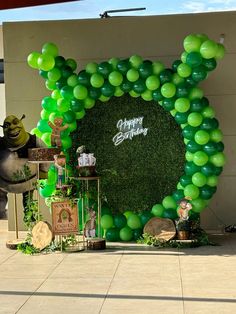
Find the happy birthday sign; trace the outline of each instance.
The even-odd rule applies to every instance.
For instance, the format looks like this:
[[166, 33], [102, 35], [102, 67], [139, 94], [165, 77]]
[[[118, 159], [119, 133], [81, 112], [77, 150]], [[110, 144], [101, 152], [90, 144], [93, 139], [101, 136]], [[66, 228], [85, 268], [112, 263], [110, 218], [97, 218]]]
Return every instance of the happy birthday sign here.
[[145, 137], [147, 134], [148, 128], [143, 128], [143, 118], [145, 117], [138, 117], [136, 118], [135, 118], [128, 120], [125, 118], [124, 120], [120, 119], [117, 123], [117, 127], [119, 131], [113, 138], [113, 143], [114, 141], [115, 146], [117, 146], [123, 142], [123, 141], [128, 139], [132, 140], [134, 136], [141, 135], [142, 133]]

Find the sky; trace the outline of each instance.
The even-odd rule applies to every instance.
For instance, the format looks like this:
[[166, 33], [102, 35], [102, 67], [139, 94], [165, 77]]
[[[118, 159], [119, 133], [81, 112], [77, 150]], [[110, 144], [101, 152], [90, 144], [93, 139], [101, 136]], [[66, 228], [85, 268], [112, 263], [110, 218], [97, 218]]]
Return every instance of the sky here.
[[142, 7], [146, 7], [146, 10], [133, 12], [110, 14], [112, 16], [127, 16], [154, 15], [173, 14], [190, 13], [209, 12], [231, 10], [236, 10], [236, 0], [188, 0], [138, 0], [91, 0], [78, 1], [58, 4], [39, 6], [18, 9], [4, 10], [0, 11], [0, 25], [4, 22], [15, 21], [55, 20], [74, 19], [100, 18], [99, 15], [108, 10], [122, 9]]

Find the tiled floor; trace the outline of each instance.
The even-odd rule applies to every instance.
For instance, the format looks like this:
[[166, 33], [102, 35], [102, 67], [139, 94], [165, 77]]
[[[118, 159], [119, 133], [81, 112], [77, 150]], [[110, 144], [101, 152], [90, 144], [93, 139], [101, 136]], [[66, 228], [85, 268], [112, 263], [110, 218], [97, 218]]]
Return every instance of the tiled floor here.
[[44, 255], [28, 256], [16, 251], [9, 250], [5, 246], [6, 240], [14, 236], [14, 233], [7, 232], [7, 222], [2, 220], [0, 224], [0, 314], [40, 314], [44, 313], [51, 314], [87, 314], [94, 313], [111, 314], [115, 313], [144, 314], [184, 314], [206, 313], [222, 314], [227, 313], [232, 314], [236, 313], [236, 234], [212, 235], [213, 240], [222, 245], [180, 250], [176, 249], [160, 249], [132, 244], [117, 243], [113, 245], [108, 245], [108, 249], [104, 251], [85, 251], [78, 253], [56, 253]]

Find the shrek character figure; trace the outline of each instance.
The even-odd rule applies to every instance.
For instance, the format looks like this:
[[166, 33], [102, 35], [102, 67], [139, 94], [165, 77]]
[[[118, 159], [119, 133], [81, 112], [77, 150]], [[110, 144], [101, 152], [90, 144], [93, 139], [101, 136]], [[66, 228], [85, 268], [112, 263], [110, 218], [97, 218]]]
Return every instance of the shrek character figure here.
[[37, 139], [35, 135], [32, 135], [25, 131], [22, 121], [25, 117], [24, 114], [20, 119], [13, 115], [11, 115], [6, 117], [2, 126], [4, 136], [0, 138], [0, 218], [6, 218], [6, 213], [7, 193], [23, 193], [23, 205], [25, 210], [27, 203], [27, 199], [35, 188], [35, 184], [37, 179], [36, 174], [37, 172], [36, 165], [28, 162], [28, 149], [31, 148], [41, 147], [45, 146], [40, 139]]
[[52, 129], [51, 140], [51, 144], [54, 148], [54, 146], [61, 147], [62, 145], [60, 136], [62, 131], [68, 128], [68, 126], [66, 123], [63, 127], [62, 125], [63, 121], [63, 118], [58, 117], [54, 119], [54, 124], [50, 121], [49, 120], [48, 124]]

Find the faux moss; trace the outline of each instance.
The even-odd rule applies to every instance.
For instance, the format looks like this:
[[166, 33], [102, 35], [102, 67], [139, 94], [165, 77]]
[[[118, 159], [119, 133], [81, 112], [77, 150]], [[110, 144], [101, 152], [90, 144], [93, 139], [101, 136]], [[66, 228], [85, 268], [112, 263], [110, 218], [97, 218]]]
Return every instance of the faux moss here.
[[[162, 201], [163, 197], [172, 193], [175, 189], [180, 177], [184, 173], [185, 155], [185, 147], [181, 133], [180, 127], [176, 123], [173, 117], [154, 101], [147, 102], [139, 98], [132, 98], [128, 94], [119, 98], [114, 97], [109, 101], [105, 103], [97, 101], [95, 106], [87, 112], [86, 116], [78, 122], [78, 129], [71, 135], [76, 141], [78, 146], [85, 145], [88, 150], [94, 153], [97, 160], [97, 171], [102, 179], [102, 191], [111, 207], [116, 211], [123, 212], [127, 210], [138, 211], [151, 209], [153, 205]], [[147, 136], [141, 134], [125, 140], [118, 146], [114, 145], [113, 138], [119, 131], [117, 127], [117, 123], [120, 119], [127, 120], [140, 117], [144, 117], [143, 122], [143, 128], [148, 128]], [[77, 163], [76, 159], [73, 163]]]

